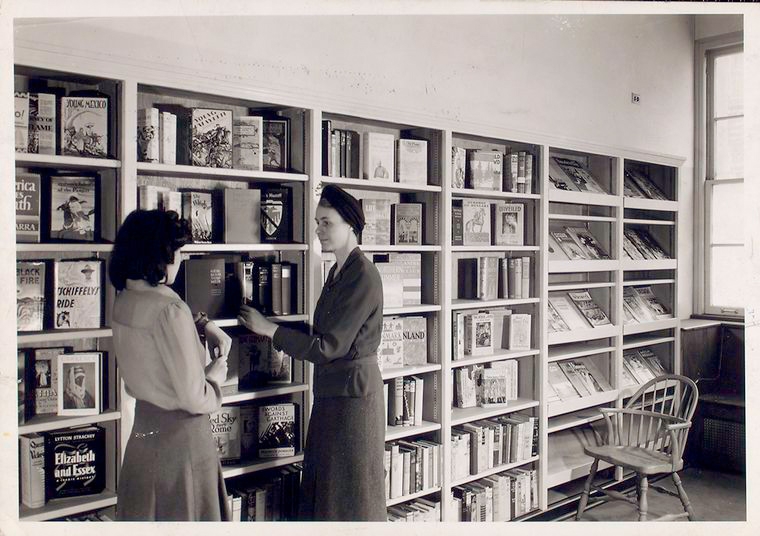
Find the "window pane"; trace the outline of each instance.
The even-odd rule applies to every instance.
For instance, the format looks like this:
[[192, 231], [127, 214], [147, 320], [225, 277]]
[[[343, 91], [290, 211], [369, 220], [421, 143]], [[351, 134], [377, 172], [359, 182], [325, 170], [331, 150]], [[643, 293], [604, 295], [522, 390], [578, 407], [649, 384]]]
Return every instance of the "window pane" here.
[[711, 231], [711, 244], [743, 244], [744, 223], [743, 204], [743, 183], [739, 182], [722, 183], [718, 181], [710, 181], [707, 187], [712, 189], [712, 205], [709, 209], [709, 219]]
[[708, 269], [710, 274], [710, 305], [716, 307], [730, 307], [739, 308], [744, 306], [744, 297], [746, 293], [746, 283], [744, 279], [744, 268], [745, 263], [743, 246], [712, 246], [711, 251], [711, 265]]
[[744, 141], [743, 117], [729, 119], [717, 120], [715, 124], [715, 131], [713, 162], [714, 174], [714, 179], [737, 178], [743, 178], [743, 173], [744, 153], [743, 155]]
[[715, 57], [714, 70], [714, 111], [715, 117], [743, 114], [743, 53], [739, 52]]

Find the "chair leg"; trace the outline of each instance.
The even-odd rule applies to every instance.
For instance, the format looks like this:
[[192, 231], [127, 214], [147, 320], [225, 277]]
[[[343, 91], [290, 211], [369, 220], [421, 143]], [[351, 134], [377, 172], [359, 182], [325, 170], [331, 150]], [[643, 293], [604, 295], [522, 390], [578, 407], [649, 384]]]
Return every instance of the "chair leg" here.
[[694, 513], [691, 507], [689, 499], [682, 485], [681, 479], [675, 471], [671, 475], [684, 509], [688, 516], [689, 521], [694, 521], [695, 519]]
[[639, 492], [638, 503], [639, 517], [639, 521], [647, 521], [647, 514], [648, 506], [647, 501], [648, 479], [647, 475], [640, 475], [639, 485], [638, 488]]
[[586, 480], [583, 491], [579, 500], [578, 509], [576, 515], [576, 520], [580, 521], [583, 512], [586, 507], [590, 493], [594, 478], [598, 468], [599, 460], [595, 458], [590, 469], [589, 475]]

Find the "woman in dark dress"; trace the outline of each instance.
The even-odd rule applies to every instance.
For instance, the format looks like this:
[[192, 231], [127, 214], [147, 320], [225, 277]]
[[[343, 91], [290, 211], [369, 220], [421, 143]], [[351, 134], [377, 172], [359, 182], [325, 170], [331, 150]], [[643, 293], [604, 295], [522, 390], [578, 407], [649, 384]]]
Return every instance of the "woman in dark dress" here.
[[314, 363], [314, 400], [305, 448], [304, 469], [299, 510], [301, 519], [327, 521], [386, 521], [384, 489], [384, 406], [383, 385], [376, 354], [381, 339], [383, 304], [381, 278], [373, 263], [364, 256], [358, 246], [358, 238], [364, 226], [364, 217], [359, 201], [337, 186], [329, 185], [324, 188], [316, 211], [317, 235], [323, 250], [334, 252], [337, 261], [330, 272], [315, 309], [313, 335], [270, 322], [255, 309], [243, 305], [239, 321], [252, 331], [272, 338], [275, 346], [295, 358]]

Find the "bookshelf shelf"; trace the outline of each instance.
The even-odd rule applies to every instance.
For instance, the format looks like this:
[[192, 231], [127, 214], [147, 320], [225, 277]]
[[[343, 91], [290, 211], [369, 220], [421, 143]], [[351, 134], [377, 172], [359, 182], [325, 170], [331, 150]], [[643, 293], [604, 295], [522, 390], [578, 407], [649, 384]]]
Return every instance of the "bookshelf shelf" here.
[[675, 341], [675, 337], [671, 336], [662, 337], [643, 335], [638, 335], [636, 336], [630, 336], [625, 338], [622, 347], [624, 350], [659, 344], [667, 343], [671, 343]]
[[587, 342], [580, 342], [572, 343], [560, 346], [553, 346], [548, 349], [548, 361], [551, 362], [567, 359], [571, 359], [608, 352], [615, 352], [616, 346], [608, 344], [604, 341], [589, 341]]
[[45, 415], [35, 416], [28, 420], [25, 424], [19, 425], [19, 434], [40, 433], [59, 429], [118, 420], [122, 417], [120, 410], [107, 410], [97, 415], [69, 417], [53, 415]]
[[586, 408], [579, 411], [550, 417], [546, 433], [550, 434], [578, 426], [595, 422], [604, 418], [598, 408]]
[[106, 490], [99, 494], [65, 499], [58, 499], [50, 501], [42, 507], [34, 509], [30, 509], [20, 504], [19, 519], [25, 521], [45, 521], [90, 511], [115, 505], [117, 501], [116, 493], [110, 490]]
[[607, 404], [618, 399], [618, 390], [614, 389], [606, 392], [588, 396], [581, 397], [572, 400], [555, 402], [548, 405], [548, 417], [554, 417], [560, 415], [574, 412], [580, 410], [597, 406], [603, 404]]
[[440, 245], [419, 245], [415, 246], [403, 245], [360, 245], [361, 250], [365, 252], [414, 252], [412, 253], [421, 252], [440, 252], [442, 249]]
[[608, 326], [603, 326], [581, 330], [576, 330], [563, 332], [547, 333], [547, 340], [549, 345], [577, 342], [613, 337], [620, 335], [620, 326], [610, 325]]
[[492, 245], [488, 246], [451, 246], [451, 251], [456, 252], [535, 252], [540, 250], [540, 246], [505, 246]]
[[493, 354], [470, 357], [452, 361], [451, 365], [451, 369], [480, 364], [509, 359], [513, 359], [539, 355], [539, 349], [521, 350], [503, 350], [496, 352]]
[[634, 260], [626, 259], [622, 261], [622, 266], [623, 270], [628, 271], [666, 270], [673, 270], [677, 269], [678, 263], [677, 259], [664, 259], [642, 260]]
[[441, 487], [433, 487], [415, 493], [395, 498], [389, 499], [386, 502], [386, 506], [392, 506], [426, 496], [431, 494], [436, 493], [441, 491]]
[[237, 180], [249, 182], [274, 182], [278, 183], [297, 182], [308, 182], [307, 174], [264, 171], [253, 171], [237, 169], [218, 168], [141, 162], [137, 162], [136, 167], [137, 171], [146, 175], [192, 178], [215, 178], [227, 180]]
[[538, 461], [540, 456], [533, 456], [523, 460], [519, 460], [515, 462], [500, 465], [474, 475], [470, 475], [460, 479], [455, 480], [451, 483], [452, 487], [461, 485], [505, 471]]
[[602, 222], [613, 223], [617, 221], [615, 217], [597, 216], [584, 215], [566, 214], [549, 214], [549, 220], [551, 221], [555, 220], [560, 221], [570, 221], [593, 222]]
[[677, 212], [679, 209], [679, 205], [677, 201], [656, 200], [650, 199], [633, 198], [625, 197], [623, 203], [624, 208], [660, 211]]
[[548, 290], [550, 292], [597, 288], [614, 288], [617, 284], [613, 282], [601, 282], [597, 283], [587, 282], [579, 282], [575, 283], [559, 284], [549, 285]]
[[255, 460], [245, 461], [239, 464], [223, 466], [222, 472], [225, 479], [266, 470], [296, 463], [303, 462], [303, 454], [297, 454], [296, 456], [279, 458], [267, 460]]
[[536, 303], [540, 302], [539, 298], [527, 298], [525, 299], [504, 299], [484, 301], [485, 300], [480, 300], [458, 299], [452, 300], [451, 308], [452, 310], [475, 309], [507, 306], [524, 305]]
[[222, 387], [223, 404], [231, 404], [279, 396], [307, 391], [310, 387], [306, 384], [300, 383], [296, 383], [277, 385], [271, 385], [249, 390], [238, 390], [235, 386]]
[[383, 309], [383, 316], [405, 314], [423, 313], [432, 312], [436, 312], [441, 310], [441, 305], [422, 304], [424, 305], [414, 305], [399, 307], [389, 307]]
[[588, 272], [597, 272], [614, 271], [618, 269], [620, 265], [618, 260], [549, 260], [549, 273], [565, 273]]
[[499, 200], [538, 200], [541, 198], [540, 194], [529, 194], [521, 193], [503, 192], [487, 190], [461, 189], [462, 188], [451, 188], [451, 194], [455, 197], [470, 197]]
[[389, 426], [386, 428], [385, 441], [391, 441], [405, 438], [439, 430], [441, 429], [441, 424], [427, 421], [423, 421], [422, 425], [416, 426]]
[[113, 250], [113, 244], [97, 243], [77, 243], [65, 244], [43, 243], [17, 243], [16, 248], [17, 252], [30, 252], [35, 253], [39, 252], [50, 253], [72, 253], [109, 252]]
[[56, 155], [35, 154], [25, 153], [15, 153], [16, 167], [37, 167], [57, 169], [82, 170], [93, 170], [116, 169], [121, 167], [121, 161], [113, 159], [103, 159]]
[[306, 244], [223, 244], [215, 243], [213, 244], [188, 244], [182, 247], [182, 252], [189, 253], [204, 253], [227, 252], [266, 252], [289, 251], [307, 251], [310, 247]]
[[655, 225], [660, 226], [675, 226], [676, 222], [668, 220], [648, 219], [644, 219], [626, 218], [623, 223], [626, 225], [630, 224], [633, 225], [644, 225], [651, 226]]
[[614, 207], [620, 207], [622, 203], [621, 197], [607, 194], [590, 193], [567, 191], [563, 191], [552, 188], [549, 191], [548, 198], [550, 202], [557, 202], [575, 204]]
[[400, 183], [387, 181], [369, 180], [350, 178], [342, 178], [322, 176], [321, 179], [324, 184], [335, 184], [349, 189], [372, 190], [379, 190], [403, 192], [431, 192], [438, 193], [442, 191], [441, 186], [429, 185]]
[[654, 279], [634, 280], [630, 280], [623, 282], [623, 286], [632, 286], [651, 285], [670, 284], [674, 284], [677, 280], [668, 278], [669, 279]]
[[[573, 466], [553, 467], [550, 461], [549, 471], [547, 475], [546, 484], [547, 487], [553, 487], [566, 482], [580, 478], [587, 477], [589, 472], [592, 461], [589, 457], [585, 457], [587, 461], [582, 461]], [[598, 467], [599, 471], [613, 466], [601, 460]]]
[[425, 365], [411, 366], [407, 366], [396, 368], [382, 369], [382, 376], [383, 380], [386, 380], [398, 377], [416, 375], [440, 371], [442, 367], [442, 364], [430, 363]]
[[107, 338], [112, 336], [112, 332], [111, 328], [99, 328], [97, 329], [88, 329], [68, 330], [33, 332], [19, 332], [17, 336], [17, 342], [19, 346], [27, 346], [40, 343], [97, 338]]
[[500, 415], [524, 410], [539, 406], [539, 401], [523, 398], [519, 398], [506, 403], [488, 407], [458, 408], [452, 408], [451, 425], [457, 425], [462, 424], [476, 420], [485, 419]]
[[623, 334], [626, 335], [630, 335], [654, 331], [666, 329], [672, 329], [678, 327], [678, 319], [672, 318], [674, 319], [659, 320], [659, 321], [624, 325]]
[[[280, 323], [291, 322], [300, 322], [308, 320], [309, 316], [304, 314], [302, 315], [269, 316], [267, 318], [271, 321]], [[214, 319], [213, 321], [220, 327], [235, 327], [240, 325], [236, 317], [232, 319]]]

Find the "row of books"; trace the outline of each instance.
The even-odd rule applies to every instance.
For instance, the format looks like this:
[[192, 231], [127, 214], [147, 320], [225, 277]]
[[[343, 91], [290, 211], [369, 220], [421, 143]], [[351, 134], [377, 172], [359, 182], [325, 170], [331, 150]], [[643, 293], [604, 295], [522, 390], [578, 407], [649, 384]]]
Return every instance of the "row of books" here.
[[428, 359], [427, 336], [427, 319], [423, 316], [409, 315], [407, 316], [387, 316], [383, 318], [381, 341], [378, 350], [378, 363], [381, 370], [410, 366], [425, 365]]
[[322, 120], [322, 175], [327, 176], [426, 185], [428, 180], [428, 141], [420, 139], [398, 139], [392, 134], [376, 132], [360, 133], [354, 130], [333, 128], [332, 120]]
[[452, 146], [452, 187], [529, 194], [533, 192], [533, 155], [525, 151], [513, 151], [505, 154], [497, 150], [465, 149], [461, 147]]
[[105, 484], [106, 458], [105, 445], [105, 429], [95, 425], [52, 431], [43, 434], [33, 433], [20, 436], [20, 460], [21, 503], [30, 508], [38, 508], [44, 506], [47, 501], [97, 494], [103, 491]]
[[419, 439], [411, 441], [401, 440], [385, 443], [384, 465], [385, 469], [385, 493], [386, 499], [393, 499], [441, 486], [442, 478], [441, 470], [443, 457], [441, 445], [432, 441]]
[[361, 235], [361, 245], [422, 245], [423, 216], [421, 203], [393, 203], [388, 199], [365, 199], [360, 200], [365, 218], [365, 225]]
[[18, 390], [19, 424], [23, 424], [33, 417], [43, 415], [74, 416], [99, 415], [108, 405], [107, 389], [108, 365], [107, 353], [98, 351], [74, 352], [71, 346], [18, 349]]
[[451, 439], [452, 453], [452, 478], [456, 480], [480, 473], [501, 465], [516, 463], [537, 455], [538, 443], [538, 418], [520, 413], [512, 414], [473, 422], [453, 427]]
[[627, 387], [641, 385], [654, 378], [668, 373], [657, 355], [649, 347], [644, 348], [623, 350], [623, 387]]
[[552, 260], [592, 260], [609, 259], [610, 257], [606, 251], [590, 231], [584, 227], [554, 227], [550, 229], [548, 242], [549, 250], [549, 258]]
[[611, 324], [609, 318], [605, 312], [593, 299], [587, 289], [567, 292], [550, 292], [547, 306], [548, 314], [548, 327], [550, 333], [564, 332], [598, 327]]
[[440, 502], [425, 498], [419, 498], [412, 501], [392, 506], [387, 508], [387, 522], [436, 522], [441, 521], [441, 506]]
[[395, 377], [384, 384], [384, 393], [386, 404], [388, 426], [422, 426], [425, 402], [424, 391], [424, 379], [420, 376]]
[[655, 294], [650, 285], [644, 286], [628, 286], [623, 289], [623, 299], [624, 321], [625, 325], [657, 321], [672, 318], [672, 314], [668, 309]]
[[100, 220], [101, 206], [99, 178], [97, 174], [56, 174], [43, 176], [37, 173], [26, 173], [16, 171], [15, 182], [16, 240], [20, 243], [37, 243], [41, 241], [60, 242], [94, 242], [100, 238]]
[[516, 468], [452, 488], [452, 496], [453, 510], [456, 514], [455, 521], [462, 522], [487, 522], [508, 521], [524, 515], [538, 508], [538, 477], [536, 469]]
[[480, 199], [467, 199], [452, 199], [451, 213], [452, 217], [452, 246], [488, 246], [492, 245], [507, 246], [520, 246], [525, 244], [525, 205], [521, 203], [493, 202]]
[[613, 389], [607, 378], [597, 366], [591, 357], [586, 356], [581, 358], [565, 360], [558, 362], [549, 362], [548, 367], [548, 392], [547, 401], [550, 403], [558, 401], [566, 401], [581, 397], [590, 396]]
[[157, 103], [151, 107], [137, 110], [137, 156], [139, 161], [208, 167], [286, 172], [289, 168], [290, 136], [290, 126], [288, 118], [280, 116], [265, 116], [253, 115], [235, 116], [232, 110], [226, 109], [191, 107], [173, 104]]
[[193, 243], [210, 243], [217, 242], [246, 244], [269, 243], [287, 243], [292, 241], [292, 202], [290, 189], [283, 187], [269, 187], [245, 189], [238, 188], [207, 191], [175, 191], [168, 187], [148, 184], [138, 186], [138, 208], [145, 210], [173, 210], [190, 223]]
[[636, 228], [627, 228], [624, 230], [623, 243], [624, 255], [629, 259], [636, 260], [671, 259], [670, 255], [666, 252], [646, 229]]
[[288, 521], [298, 521], [298, 509], [303, 468], [301, 464], [292, 464], [281, 468], [257, 474], [253, 477], [239, 480], [227, 485], [229, 499], [231, 503], [232, 521], [237, 522]]
[[209, 415], [212, 433], [222, 465], [239, 463], [241, 460], [281, 458], [294, 456], [299, 448], [299, 409], [297, 403], [277, 403], [273, 404], [232, 406], [224, 406]]
[[16, 262], [17, 288], [17, 328], [19, 332], [40, 331], [46, 329], [77, 329], [100, 328], [103, 323], [103, 283], [104, 261], [99, 259], [60, 259], [56, 260], [29, 260]]
[[453, 314], [453, 360], [463, 359], [467, 356], [488, 355], [493, 354], [497, 349], [520, 350], [527, 350], [531, 348], [531, 315], [526, 313], [514, 313], [511, 309], [501, 308], [493, 308], [475, 312], [456, 311]]
[[251, 305], [265, 315], [284, 316], [294, 314], [296, 308], [298, 280], [297, 267], [294, 263], [271, 261], [267, 259], [259, 259], [228, 262], [225, 257], [213, 256], [201, 256], [185, 260], [172, 287], [180, 294], [193, 312], [204, 311], [211, 319], [236, 317], [241, 304]]
[[530, 299], [531, 273], [531, 266], [532, 262], [530, 256], [515, 257], [505, 257], [484, 256], [475, 258], [461, 258], [457, 260], [457, 299], [475, 299], [487, 301], [499, 299]]
[[[95, 90], [83, 90], [71, 91], [66, 97], [64, 88], [42, 87], [14, 93], [14, 117], [15, 151], [19, 153], [47, 154], [94, 158], [106, 158], [108, 154], [109, 124], [109, 97]], [[31, 85], [40, 85], [37, 80]]]
[[454, 386], [453, 407], [461, 408], [478, 407], [490, 407], [505, 404], [511, 400], [517, 399], [519, 395], [519, 365], [516, 359], [488, 363], [488, 366], [477, 365], [455, 368], [454, 373]]
[[391, 308], [418, 305], [422, 304], [422, 258], [420, 253], [373, 253], [365, 252], [366, 257], [373, 261], [381, 277], [383, 288], [383, 304], [385, 308]]

